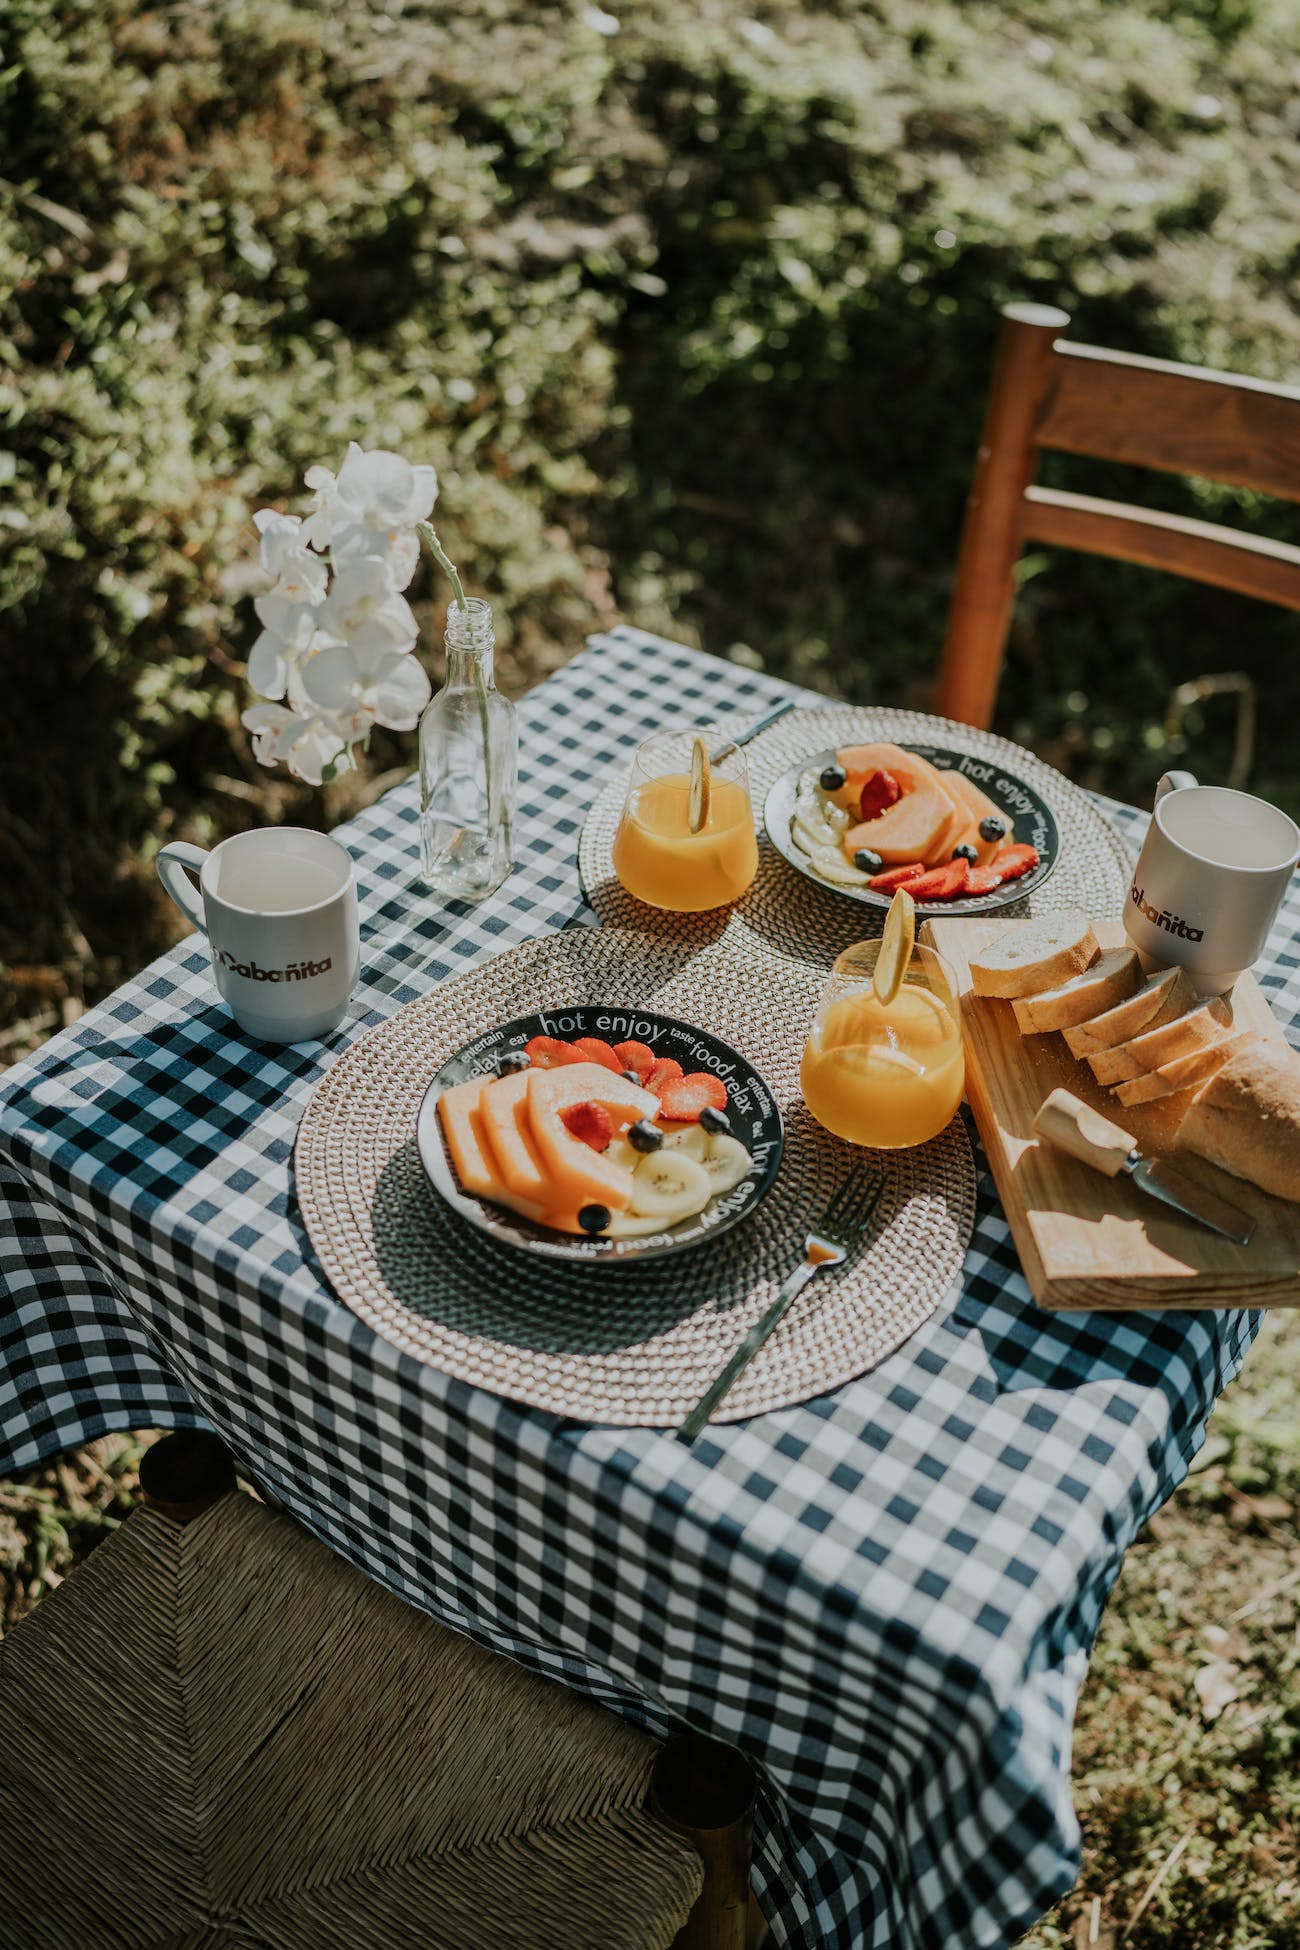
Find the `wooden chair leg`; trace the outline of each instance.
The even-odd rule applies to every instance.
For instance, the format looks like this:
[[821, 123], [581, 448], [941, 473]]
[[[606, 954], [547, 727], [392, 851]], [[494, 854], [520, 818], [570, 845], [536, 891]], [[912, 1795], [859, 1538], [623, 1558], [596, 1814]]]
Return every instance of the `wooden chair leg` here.
[[144, 1452], [138, 1473], [144, 1502], [176, 1523], [186, 1524], [237, 1486], [234, 1460], [218, 1437], [208, 1431], [191, 1429], [170, 1433]]
[[1020, 549], [1022, 500], [1036, 468], [1034, 431], [1046, 384], [1053, 341], [1070, 324], [1066, 312], [1032, 303], [1004, 306], [988, 404], [963, 528], [948, 626], [934, 696], [934, 710], [940, 715], [983, 728], [991, 722], [1014, 595], [1014, 567]]
[[750, 1925], [749, 1876], [756, 1781], [753, 1770], [738, 1749], [692, 1733], [668, 1741], [656, 1762], [651, 1783], [650, 1806], [657, 1817], [696, 1848], [704, 1865], [704, 1885], [685, 1926], [673, 1941], [672, 1950], [746, 1950]]

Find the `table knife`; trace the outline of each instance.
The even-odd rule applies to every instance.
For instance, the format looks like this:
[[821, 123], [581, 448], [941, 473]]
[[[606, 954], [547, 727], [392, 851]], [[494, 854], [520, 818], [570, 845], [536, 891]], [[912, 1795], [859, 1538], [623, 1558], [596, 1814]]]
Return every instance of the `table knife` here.
[[741, 746], [748, 743], [790, 711], [796, 708], [797, 700], [792, 697], [780, 701], [746, 727], [709, 754], [711, 764], [716, 765]]
[[1140, 1190], [1176, 1211], [1243, 1246], [1249, 1243], [1256, 1223], [1248, 1214], [1206, 1190], [1165, 1162], [1141, 1156], [1133, 1136], [1064, 1088], [1057, 1088], [1048, 1096], [1033, 1121], [1035, 1133], [1107, 1176], [1127, 1175]]

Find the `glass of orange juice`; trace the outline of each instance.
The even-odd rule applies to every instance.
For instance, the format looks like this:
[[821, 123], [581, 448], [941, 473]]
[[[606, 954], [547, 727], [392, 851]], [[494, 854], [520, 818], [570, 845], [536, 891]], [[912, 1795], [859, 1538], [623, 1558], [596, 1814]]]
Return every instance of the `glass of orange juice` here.
[[660, 909], [687, 913], [711, 909], [738, 899], [750, 885], [757, 871], [758, 855], [744, 751], [728, 743], [716, 726], [662, 732], [644, 740], [635, 755], [624, 808], [613, 844], [612, 860], [619, 882], [635, 898]]
[[828, 1130], [856, 1145], [896, 1149], [923, 1143], [945, 1128], [960, 1104], [965, 1078], [960, 1016], [952, 970], [939, 953], [912, 944], [900, 984], [886, 983], [884, 1000], [875, 979], [883, 943], [873, 939], [853, 944], [836, 958], [801, 1059], [801, 1084], [808, 1111]]

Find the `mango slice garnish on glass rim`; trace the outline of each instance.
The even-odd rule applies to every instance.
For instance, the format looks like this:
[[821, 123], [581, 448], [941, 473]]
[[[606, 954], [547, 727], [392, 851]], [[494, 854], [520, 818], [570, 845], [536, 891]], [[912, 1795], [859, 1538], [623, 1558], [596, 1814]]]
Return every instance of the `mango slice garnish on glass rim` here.
[[912, 956], [915, 938], [916, 912], [915, 903], [904, 886], [895, 891], [886, 919], [873, 975], [873, 991], [879, 1003], [884, 1007], [893, 1002], [902, 986]]
[[693, 834], [700, 832], [706, 824], [709, 816], [711, 800], [711, 770], [706, 741], [698, 735], [693, 742], [690, 774], [688, 815], [689, 831]]

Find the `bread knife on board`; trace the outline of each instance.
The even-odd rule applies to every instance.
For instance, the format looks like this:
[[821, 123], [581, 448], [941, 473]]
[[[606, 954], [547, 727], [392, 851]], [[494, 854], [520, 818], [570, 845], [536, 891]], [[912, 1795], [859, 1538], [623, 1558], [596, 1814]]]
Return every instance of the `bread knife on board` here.
[[1138, 1188], [1161, 1203], [1243, 1246], [1248, 1245], [1256, 1224], [1249, 1215], [1206, 1190], [1167, 1164], [1141, 1156], [1133, 1136], [1064, 1088], [1057, 1088], [1048, 1096], [1032, 1122], [1035, 1133], [1108, 1177], [1126, 1174]]

